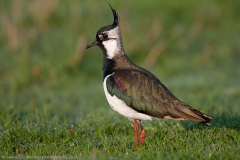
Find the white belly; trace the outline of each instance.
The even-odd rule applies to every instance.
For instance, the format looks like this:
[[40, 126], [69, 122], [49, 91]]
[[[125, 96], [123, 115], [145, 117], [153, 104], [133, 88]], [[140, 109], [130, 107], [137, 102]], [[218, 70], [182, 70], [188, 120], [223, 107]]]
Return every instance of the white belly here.
[[104, 80], [103, 85], [105, 94], [108, 101], [113, 110], [114, 110], [120, 114], [130, 119], [145, 120], [151, 120], [152, 118], [152, 117], [145, 114], [140, 113], [136, 111], [130, 107], [129, 108], [125, 102], [114, 95], [112, 97], [107, 91], [107, 87], [106, 82], [108, 77], [112, 75], [113, 74], [106, 76], [106, 78]]

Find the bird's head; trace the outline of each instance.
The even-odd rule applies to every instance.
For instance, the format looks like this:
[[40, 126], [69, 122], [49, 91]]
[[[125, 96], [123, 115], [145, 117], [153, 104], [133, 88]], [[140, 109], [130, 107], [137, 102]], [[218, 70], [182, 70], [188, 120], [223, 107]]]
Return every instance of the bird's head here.
[[88, 45], [87, 45], [86, 49], [90, 48], [94, 46], [98, 46], [101, 48], [108, 58], [112, 58], [117, 54], [116, 51], [120, 49], [124, 50], [123, 49], [121, 40], [121, 36], [119, 24], [119, 18], [115, 10], [110, 5], [113, 15], [114, 19], [113, 23], [111, 25], [105, 26], [99, 29], [96, 35], [96, 37], [95, 41]]

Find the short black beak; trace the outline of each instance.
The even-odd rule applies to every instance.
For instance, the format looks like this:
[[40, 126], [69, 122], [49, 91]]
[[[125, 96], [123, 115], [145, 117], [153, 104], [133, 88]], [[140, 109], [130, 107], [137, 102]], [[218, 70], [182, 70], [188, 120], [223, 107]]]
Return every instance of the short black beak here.
[[95, 40], [95, 41], [90, 44], [86, 46], [86, 49], [90, 48], [94, 46], [98, 45], [99, 42]]

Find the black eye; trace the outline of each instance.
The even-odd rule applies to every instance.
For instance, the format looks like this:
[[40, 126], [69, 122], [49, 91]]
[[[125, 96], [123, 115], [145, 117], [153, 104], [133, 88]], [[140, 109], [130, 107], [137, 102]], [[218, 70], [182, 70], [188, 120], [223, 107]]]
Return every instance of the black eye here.
[[104, 39], [108, 38], [108, 35], [104, 34], [103, 37]]

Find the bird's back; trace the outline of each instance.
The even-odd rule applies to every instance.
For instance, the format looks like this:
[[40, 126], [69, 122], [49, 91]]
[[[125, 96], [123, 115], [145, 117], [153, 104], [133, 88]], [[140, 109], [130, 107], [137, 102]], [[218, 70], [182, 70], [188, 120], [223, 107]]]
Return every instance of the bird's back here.
[[[146, 114], [158, 118], [163, 118], [183, 120], [189, 120], [201, 123], [210, 123], [212, 118], [198, 111], [186, 104], [179, 100], [168, 90], [166, 86], [162, 84], [160, 80], [150, 72], [136, 65], [125, 55], [122, 55], [112, 60], [112, 65], [108, 67], [109, 73], [114, 74], [108, 78], [108, 90], [111, 95], [114, 95], [121, 99], [125, 101], [127, 105], [140, 113]], [[105, 68], [105, 72], [108, 72], [107, 68]]]

